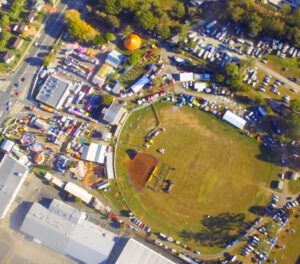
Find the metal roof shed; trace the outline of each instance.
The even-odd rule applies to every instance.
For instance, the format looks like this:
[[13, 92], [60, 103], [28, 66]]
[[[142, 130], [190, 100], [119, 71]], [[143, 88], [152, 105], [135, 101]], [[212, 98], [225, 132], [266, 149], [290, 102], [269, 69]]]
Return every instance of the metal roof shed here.
[[15, 144], [14, 142], [6, 138], [4, 139], [3, 140], [0, 147], [2, 150], [9, 152], [11, 152], [11, 151]]
[[114, 171], [113, 166], [114, 168], [113, 159], [113, 152], [108, 152], [106, 155], [106, 165], [107, 175], [108, 179], [113, 179], [115, 178]]
[[107, 146], [102, 145], [94, 143], [90, 143], [89, 145], [84, 145], [81, 157], [82, 159], [87, 160], [89, 161], [103, 164], [104, 162]]
[[246, 124], [246, 120], [245, 120], [239, 116], [235, 114], [229, 110], [227, 110], [223, 116], [223, 120], [236, 127], [240, 129], [243, 129]]
[[149, 78], [144, 75], [143, 77], [139, 79], [136, 83], [131, 86], [131, 90], [135, 93], [139, 92], [146, 84], [150, 83], [150, 82]]
[[193, 81], [194, 79], [194, 74], [191, 72], [187, 72], [183, 73], [180, 73], [179, 76], [179, 80], [180, 82], [184, 82]]
[[123, 104], [121, 104], [118, 102], [113, 102], [107, 110], [104, 115], [103, 120], [110, 124], [117, 125], [120, 121], [123, 116], [126, 112], [126, 110], [123, 106]]
[[92, 195], [82, 188], [75, 184], [71, 182], [67, 182], [64, 188], [65, 192], [66, 191], [74, 196], [79, 198], [84, 202], [87, 204], [88, 204], [92, 201], [93, 197], [93, 195]]

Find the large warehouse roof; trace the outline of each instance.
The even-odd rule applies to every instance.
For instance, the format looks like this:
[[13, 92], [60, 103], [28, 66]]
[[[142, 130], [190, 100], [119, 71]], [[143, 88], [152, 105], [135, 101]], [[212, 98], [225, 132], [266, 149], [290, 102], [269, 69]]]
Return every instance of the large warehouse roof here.
[[105, 114], [104, 115], [103, 120], [109, 123], [110, 124], [117, 125], [121, 119], [124, 114], [126, 113], [126, 109], [123, 106], [123, 105], [118, 102], [113, 102], [107, 110]]
[[107, 147], [106, 146], [94, 143], [92, 143], [88, 145], [84, 145], [81, 157], [82, 159], [98, 163], [102, 163], [103, 164], [104, 162], [106, 150]]
[[71, 82], [62, 78], [55, 76], [49, 76], [46, 80], [45, 82], [40, 89], [38, 94], [36, 97], [37, 100], [47, 105], [57, 109], [61, 108], [66, 99], [69, 94], [69, 90], [71, 85]]
[[106, 263], [107, 259], [111, 252], [114, 246], [115, 235], [86, 220], [86, 214], [58, 200], [53, 200], [49, 208], [47, 208], [38, 203], [33, 204], [26, 216], [21, 227], [21, 231], [39, 241], [46, 246], [62, 254], [67, 255], [82, 262], [91, 264]]
[[234, 126], [240, 129], [243, 129], [246, 123], [246, 120], [245, 120], [239, 116], [235, 114], [229, 110], [227, 110], [223, 117], [223, 121], [224, 120]]
[[0, 165], [0, 219], [5, 217], [5, 216], [14, 200], [26, 177], [28, 172], [28, 168], [9, 155], [5, 155], [2, 159]]
[[175, 263], [161, 255], [149, 248], [137, 241], [133, 239], [129, 239], [123, 250], [120, 255], [115, 264], [123, 264], [127, 263], [134, 264], [173, 264]]

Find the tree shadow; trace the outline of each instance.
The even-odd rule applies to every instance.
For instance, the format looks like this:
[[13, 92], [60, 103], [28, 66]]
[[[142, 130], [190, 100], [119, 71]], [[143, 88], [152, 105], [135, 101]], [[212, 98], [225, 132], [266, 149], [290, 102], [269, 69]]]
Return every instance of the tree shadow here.
[[203, 224], [203, 229], [198, 232], [193, 232], [186, 230], [182, 231], [180, 234], [181, 237], [187, 240], [192, 240], [200, 242], [202, 246], [212, 247], [215, 246], [221, 247], [225, 247], [228, 242], [236, 238], [236, 235], [245, 229], [249, 223], [245, 219], [245, 214], [231, 214], [227, 212], [219, 214], [215, 216], [209, 216], [211, 217], [205, 216], [201, 221], [202, 226]]
[[133, 160], [138, 153], [139, 152], [135, 149], [127, 149], [126, 152], [130, 159]]
[[264, 207], [262, 206], [253, 206], [251, 207], [247, 210], [253, 214], [260, 216], [261, 216], [264, 210]]

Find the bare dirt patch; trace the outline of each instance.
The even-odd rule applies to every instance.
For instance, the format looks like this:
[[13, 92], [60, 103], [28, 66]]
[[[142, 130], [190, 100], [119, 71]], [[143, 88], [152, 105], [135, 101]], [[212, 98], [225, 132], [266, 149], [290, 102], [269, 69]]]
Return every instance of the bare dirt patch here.
[[143, 191], [145, 187], [149, 177], [154, 169], [159, 163], [159, 160], [155, 157], [151, 155], [143, 153], [138, 153], [134, 158], [134, 159], [129, 161], [127, 165], [131, 181], [135, 188], [139, 191]]

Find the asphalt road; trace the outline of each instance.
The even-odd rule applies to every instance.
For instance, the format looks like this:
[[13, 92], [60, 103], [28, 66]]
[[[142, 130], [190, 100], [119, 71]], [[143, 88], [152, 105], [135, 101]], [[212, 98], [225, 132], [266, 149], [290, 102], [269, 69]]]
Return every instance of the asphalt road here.
[[[57, 12], [50, 15], [46, 21], [45, 26], [37, 40], [38, 46], [34, 46], [24, 60], [23, 64], [17, 72], [9, 77], [10, 84], [0, 91], [0, 124], [9, 116], [10, 112], [7, 108], [7, 103], [8, 101], [12, 102], [12, 111], [17, 112], [23, 111], [16, 102], [20, 100], [27, 105], [31, 105], [35, 104], [30, 99], [30, 90], [32, 87], [35, 75], [42, 64], [43, 58], [49, 51], [49, 49], [62, 32], [64, 24], [64, 12], [69, 8], [82, 9], [84, 2], [83, 0], [62, 0]], [[14, 94], [19, 90], [22, 94], [18, 97]], [[25, 78], [23, 82], [20, 79]]]

